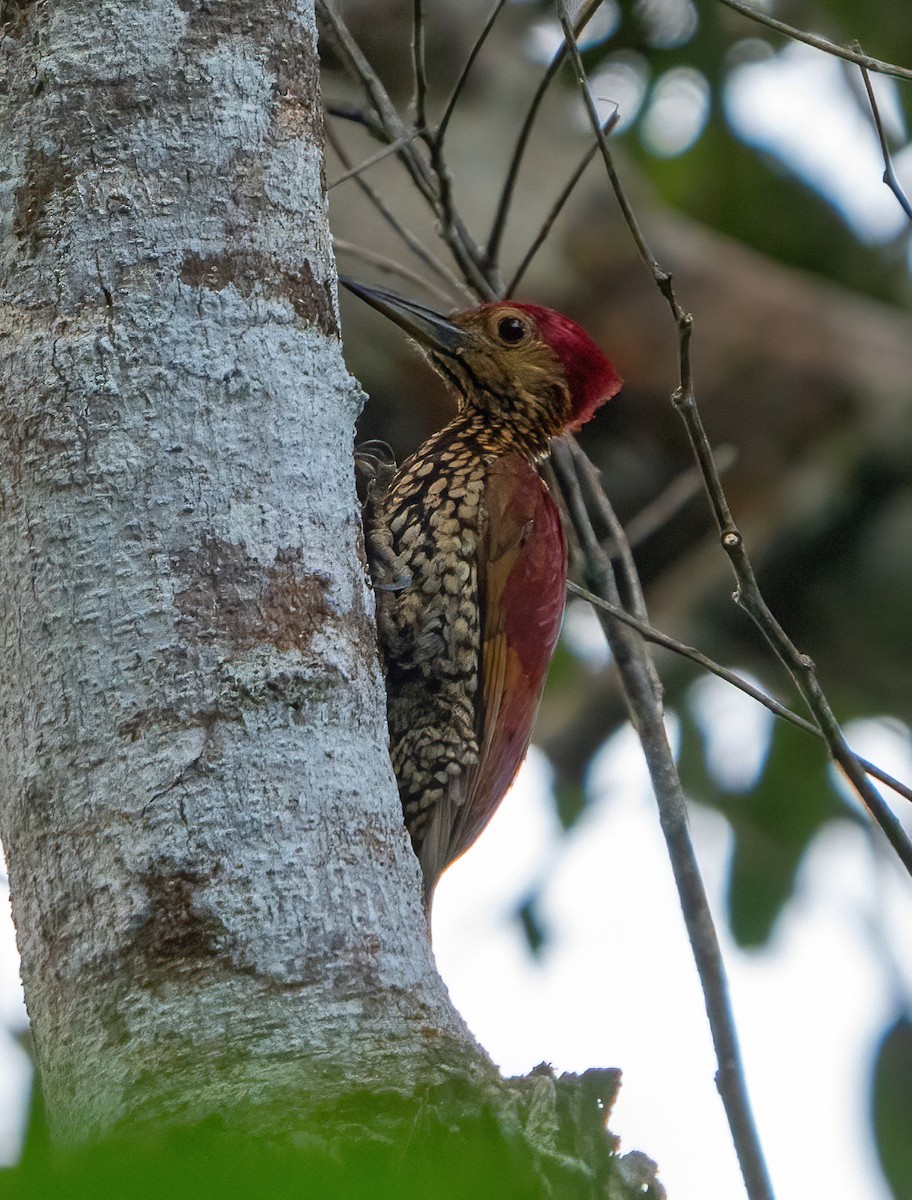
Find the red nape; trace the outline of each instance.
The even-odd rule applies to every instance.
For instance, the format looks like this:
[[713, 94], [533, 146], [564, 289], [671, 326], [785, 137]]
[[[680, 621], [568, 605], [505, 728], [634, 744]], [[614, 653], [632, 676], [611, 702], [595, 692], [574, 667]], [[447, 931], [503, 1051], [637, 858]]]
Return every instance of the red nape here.
[[533, 318], [545, 342], [555, 351], [565, 371], [572, 398], [571, 416], [566, 427], [567, 431], [574, 432], [580, 429], [602, 405], [619, 391], [623, 382], [612, 363], [584, 329], [560, 312], [544, 307], [527, 304], [512, 305], [526, 312]]

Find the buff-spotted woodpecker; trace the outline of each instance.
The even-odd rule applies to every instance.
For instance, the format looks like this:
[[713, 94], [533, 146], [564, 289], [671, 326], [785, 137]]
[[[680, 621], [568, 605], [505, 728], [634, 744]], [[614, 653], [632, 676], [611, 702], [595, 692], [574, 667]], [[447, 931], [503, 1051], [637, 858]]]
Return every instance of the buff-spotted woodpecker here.
[[557, 311], [528, 304], [494, 303], [446, 317], [385, 290], [342, 279], [350, 290], [399, 325], [414, 339], [455, 394], [459, 412], [449, 424], [425, 442], [375, 494], [370, 505], [366, 541], [376, 594], [379, 640], [386, 671], [390, 749], [407, 826], [422, 869], [427, 904], [442, 871], [474, 842], [497, 808], [525, 756], [563, 614], [568, 554], [559, 512], [536, 468], [556, 435], [579, 429], [622, 385], [611, 362], [583, 329]]

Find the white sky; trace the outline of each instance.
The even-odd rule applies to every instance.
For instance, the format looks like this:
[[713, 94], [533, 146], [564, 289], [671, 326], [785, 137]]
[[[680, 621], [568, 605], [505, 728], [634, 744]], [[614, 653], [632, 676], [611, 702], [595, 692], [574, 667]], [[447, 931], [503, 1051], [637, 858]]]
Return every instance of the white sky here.
[[[543, 1059], [560, 1071], [620, 1066], [625, 1082], [610, 1125], [626, 1149], [640, 1149], [657, 1159], [671, 1200], [730, 1200], [744, 1193], [713, 1076], [715, 1067], [703, 1004], [638, 743], [628, 728], [605, 750], [592, 788], [598, 800], [564, 841], [559, 839], [548, 793], [547, 766], [534, 754], [483, 838], [442, 880], [435, 901], [435, 949], [442, 974], [470, 1027], [506, 1073], [525, 1073]], [[799, 896], [786, 912], [767, 951], [745, 954], [732, 945], [718, 920], [751, 1093], [778, 1200], [825, 1196], [830, 1200], [887, 1200], [873, 1150], [867, 1139], [867, 1078], [875, 1039], [893, 1014], [890, 975], [868, 921], [890, 928], [908, 980], [912, 982], [912, 891], [891, 867], [875, 864], [867, 835], [845, 823], [820, 837], [801, 873]], [[691, 826], [714, 911], [721, 909], [721, 885], [730, 842], [724, 820], [697, 808]], [[552, 939], [539, 961], [532, 960], [512, 911], [534, 881], [547, 878], [541, 912]], [[872, 728], [883, 760], [912, 778], [912, 750], [902, 732]]]
[[[839, 209], [856, 236], [868, 243], [886, 242], [908, 228], [909, 222], [894, 195], [882, 181], [884, 166], [880, 144], [865, 100], [862, 104], [847, 85], [845, 64], [808, 46], [793, 43], [774, 57], [744, 65], [733, 72], [726, 90], [726, 112], [736, 132], [746, 141], [776, 154], [805, 182], [825, 194]], [[886, 76], [871, 76], [881, 116], [889, 134], [901, 131], [901, 116], [895, 100], [895, 82]], [[907, 196], [912, 192], [912, 149], [894, 156], [894, 167]], [[789, 214], [779, 214], [786, 221]]]

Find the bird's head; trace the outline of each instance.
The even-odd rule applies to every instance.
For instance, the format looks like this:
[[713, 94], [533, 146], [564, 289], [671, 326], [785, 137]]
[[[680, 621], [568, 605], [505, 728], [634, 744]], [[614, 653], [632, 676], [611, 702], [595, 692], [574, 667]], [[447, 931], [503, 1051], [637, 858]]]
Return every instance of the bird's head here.
[[453, 386], [463, 407], [479, 409], [492, 418], [502, 417], [543, 451], [549, 438], [578, 429], [621, 388], [622, 380], [608, 358], [581, 327], [561, 313], [539, 306], [509, 302], [491, 303], [446, 317], [424, 306], [383, 289], [366, 286], [348, 278], [339, 277], [344, 285], [406, 331], [423, 349], [438, 372]]

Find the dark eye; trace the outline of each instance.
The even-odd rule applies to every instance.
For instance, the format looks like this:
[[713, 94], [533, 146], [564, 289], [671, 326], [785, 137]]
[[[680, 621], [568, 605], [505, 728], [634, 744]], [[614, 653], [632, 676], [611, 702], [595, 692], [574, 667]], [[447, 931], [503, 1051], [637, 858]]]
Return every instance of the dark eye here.
[[527, 325], [523, 320], [515, 316], [501, 318], [497, 327], [498, 336], [503, 342], [509, 345], [514, 345], [522, 341], [527, 333]]

